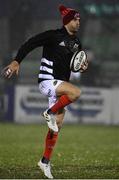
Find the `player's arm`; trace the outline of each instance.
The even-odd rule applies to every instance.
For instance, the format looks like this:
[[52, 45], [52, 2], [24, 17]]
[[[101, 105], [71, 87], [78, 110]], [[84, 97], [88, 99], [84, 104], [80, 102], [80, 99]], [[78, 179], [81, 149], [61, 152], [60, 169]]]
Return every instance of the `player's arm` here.
[[13, 60], [10, 64], [3, 69], [2, 74], [5, 78], [9, 78], [14, 74], [18, 75], [19, 71], [20, 65], [16, 60]]
[[54, 33], [51, 29], [51, 31], [47, 31], [39, 34], [35, 36], [34, 36], [26, 41], [24, 44], [22, 44], [18, 51], [16, 56], [10, 64], [4, 68], [2, 73], [4, 77], [9, 78], [14, 74], [18, 75], [19, 70], [20, 66], [20, 64], [22, 61], [27, 55], [29, 53], [36, 48], [41, 46], [45, 46], [44, 45], [52, 43]]

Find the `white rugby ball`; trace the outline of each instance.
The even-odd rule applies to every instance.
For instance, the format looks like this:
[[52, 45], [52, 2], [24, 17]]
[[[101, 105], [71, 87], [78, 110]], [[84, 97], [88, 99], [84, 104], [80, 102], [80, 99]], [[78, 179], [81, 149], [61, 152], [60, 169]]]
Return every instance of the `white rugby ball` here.
[[71, 59], [70, 64], [70, 68], [72, 72], [79, 72], [81, 69], [82, 64], [86, 62], [87, 56], [85, 52], [83, 51], [78, 51], [76, 52], [75, 52]]

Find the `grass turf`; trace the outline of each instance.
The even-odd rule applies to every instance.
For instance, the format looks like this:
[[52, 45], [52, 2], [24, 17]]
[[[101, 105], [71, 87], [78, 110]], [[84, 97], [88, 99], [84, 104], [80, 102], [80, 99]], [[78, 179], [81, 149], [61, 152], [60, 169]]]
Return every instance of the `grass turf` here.
[[[119, 178], [119, 127], [109, 126], [76, 125], [64, 125], [60, 133], [58, 142], [52, 160], [52, 171], [54, 178], [63, 179], [89, 179], [111, 178], [109, 179]], [[37, 166], [38, 161], [42, 155], [44, 140], [47, 131], [47, 127], [43, 125], [27, 125], [5, 124], [0, 124], [0, 178], [25, 179], [41, 179], [45, 178], [44, 176]]]

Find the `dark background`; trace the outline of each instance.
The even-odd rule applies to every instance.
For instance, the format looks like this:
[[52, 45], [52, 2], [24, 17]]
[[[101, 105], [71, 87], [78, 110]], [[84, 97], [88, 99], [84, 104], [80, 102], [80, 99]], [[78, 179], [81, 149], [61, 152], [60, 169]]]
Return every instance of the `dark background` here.
[[[0, 0], [0, 64], [0, 68], [4, 67], [7, 64], [11, 61], [19, 47], [25, 40], [33, 35], [46, 30], [51, 29], [59, 28], [62, 24], [61, 17], [58, 8], [59, 4], [63, 4], [69, 7], [79, 10], [81, 17], [81, 24], [80, 29], [78, 35], [82, 42], [84, 48], [88, 49], [88, 51], [92, 54], [91, 59], [95, 67], [91, 73], [96, 75], [96, 79], [92, 82], [91, 86], [105, 86], [107, 87], [118, 86], [119, 82], [119, 53], [118, 49], [119, 31], [119, 2], [115, 0], [105, 0], [101, 1], [91, 0], [74, 0], [76, 1], [71, 0], [67, 1], [67, 0], [62, 1], [58, 0], [46, 0], [42, 1], [38, 0], [31, 1], [33, 0]], [[22, 64], [21, 72], [17, 79], [17, 83], [33, 83], [33, 84], [37, 82], [37, 76], [39, 69], [38, 67], [40, 63], [41, 53], [42, 48], [39, 48], [28, 55]], [[0, 83], [5, 83], [3, 78], [2, 80], [1, 78]], [[90, 73], [84, 75], [90, 77]], [[87, 77], [84, 81], [85, 86]], [[13, 80], [10, 82], [13, 83]]]

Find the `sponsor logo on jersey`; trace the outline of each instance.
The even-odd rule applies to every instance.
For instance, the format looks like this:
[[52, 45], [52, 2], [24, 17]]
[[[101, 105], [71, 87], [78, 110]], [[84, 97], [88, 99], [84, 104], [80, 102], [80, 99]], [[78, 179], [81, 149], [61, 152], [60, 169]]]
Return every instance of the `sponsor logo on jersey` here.
[[54, 87], [57, 83], [57, 80], [56, 80], [54, 81], [53, 82]]
[[61, 46], [65, 46], [65, 42], [63, 41], [58, 44]]
[[51, 89], [48, 89], [48, 96], [51, 96]]
[[78, 50], [78, 46], [79, 46], [76, 42], [73, 47], [73, 48], [76, 52]]

